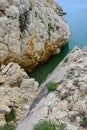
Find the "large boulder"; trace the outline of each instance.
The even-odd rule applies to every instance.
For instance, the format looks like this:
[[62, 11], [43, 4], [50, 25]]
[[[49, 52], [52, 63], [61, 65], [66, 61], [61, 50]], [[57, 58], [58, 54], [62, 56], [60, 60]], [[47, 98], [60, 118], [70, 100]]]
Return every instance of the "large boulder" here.
[[56, 4], [53, 0], [43, 0], [45, 1], [37, 0], [20, 0], [22, 1], [14, 0], [1, 0], [0, 3], [0, 64], [7, 64], [12, 61], [13, 61], [19, 64], [28, 71], [30, 71], [37, 65], [44, 62], [52, 55], [60, 52], [60, 48], [69, 40], [70, 34], [69, 28], [67, 24], [63, 19], [61, 16], [63, 13], [63, 11], [60, 6]]

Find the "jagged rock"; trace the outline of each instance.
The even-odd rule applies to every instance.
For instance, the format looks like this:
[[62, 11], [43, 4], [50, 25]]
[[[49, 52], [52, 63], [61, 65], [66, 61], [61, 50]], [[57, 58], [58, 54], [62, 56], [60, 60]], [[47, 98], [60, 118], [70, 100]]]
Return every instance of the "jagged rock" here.
[[[20, 122], [18, 121], [22, 118], [22, 114], [23, 116], [25, 112], [29, 107], [29, 105], [30, 105], [32, 101], [35, 97], [38, 92], [37, 87], [38, 89], [39, 84], [34, 79], [30, 78], [29, 77], [25, 71], [16, 63], [15, 63], [12, 62], [7, 65], [2, 65], [0, 69], [0, 126], [5, 124], [5, 120], [4, 115], [5, 113], [9, 113], [10, 111], [10, 107], [13, 106], [15, 108], [16, 112], [16, 118], [15, 123]], [[27, 108], [26, 106], [27, 104]]]
[[[40, 88], [38, 96], [35, 99], [31, 105], [29, 110], [25, 117], [23, 119], [19, 124], [16, 129], [17, 130], [33, 130], [34, 127], [39, 121], [44, 120], [54, 120], [57, 122], [58, 120], [63, 122], [65, 123], [67, 127], [66, 129], [69, 130], [87, 130], [87, 87], [87, 52], [85, 48], [84, 51], [83, 51], [77, 47], [75, 47], [64, 59], [55, 69], [41, 85]], [[49, 82], [54, 82], [58, 83], [58, 86], [57, 91], [55, 91], [48, 93], [47, 88], [47, 84], [51, 83]]]
[[14, 0], [0, 0], [0, 64], [7, 64], [12, 61], [13, 61], [19, 64], [28, 71], [30, 72], [33, 68], [39, 64], [44, 62], [52, 55], [60, 52], [60, 48], [69, 40], [70, 34], [69, 28], [67, 24], [59, 14], [63, 14], [63, 11], [61, 7], [56, 3], [54, 1], [48, 0], [40, 1], [42, 0], [20, 0], [22, 1]]
[[30, 78], [32, 79], [24, 79], [21, 84], [20, 89], [22, 89], [23, 91], [23, 89], [30, 92], [35, 91], [38, 89], [38, 83], [33, 80], [35, 79]]

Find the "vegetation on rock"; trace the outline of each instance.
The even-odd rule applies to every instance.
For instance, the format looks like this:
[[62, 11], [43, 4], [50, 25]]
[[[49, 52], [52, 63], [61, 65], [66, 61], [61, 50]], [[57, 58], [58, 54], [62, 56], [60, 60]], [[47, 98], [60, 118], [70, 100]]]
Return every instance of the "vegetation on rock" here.
[[56, 130], [56, 127], [54, 122], [50, 121], [42, 121], [38, 123], [34, 128], [34, 130]]
[[16, 115], [15, 109], [12, 107], [10, 113], [9, 114], [5, 114], [5, 118], [6, 122], [9, 122], [15, 119]]
[[50, 92], [51, 91], [55, 91], [57, 89], [58, 85], [58, 84], [54, 82], [50, 82], [47, 86], [48, 91]]
[[30, 3], [29, 10], [32, 11], [33, 9], [33, 5], [31, 1]]
[[59, 121], [57, 125], [54, 121], [42, 121], [38, 123], [34, 128], [34, 130], [65, 130], [66, 129], [66, 125], [63, 123], [59, 123]]
[[26, 23], [28, 11], [25, 11], [22, 15], [21, 13], [19, 17], [20, 27], [20, 31], [23, 32], [24, 30], [25, 28], [26, 30]]
[[0, 127], [0, 130], [15, 130], [15, 125], [12, 123], [6, 123], [5, 125]]
[[[16, 116], [16, 113], [14, 108], [12, 106], [10, 113], [6, 114], [5, 115], [5, 119], [7, 123], [3, 126], [0, 126], [0, 130], [15, 130], [15, 127], [14, 120]], [[14, 121], [13, 122], [13, 123], [10, 122]]]

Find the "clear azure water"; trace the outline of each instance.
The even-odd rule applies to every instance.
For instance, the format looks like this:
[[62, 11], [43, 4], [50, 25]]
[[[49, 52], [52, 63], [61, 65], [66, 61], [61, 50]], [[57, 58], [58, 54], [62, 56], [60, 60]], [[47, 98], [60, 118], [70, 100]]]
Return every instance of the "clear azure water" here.
[[48, 74], [52, 72], [53, 70], [58, 64], [73, 47], [78, 46], [81, 48], [84, 46], [87, 46], [87, 0], [71, 0], [73, 1], [67, 0], [56, 0], [56, 3], [57, 1], [62, 8], [63, 8], [64, 12], [67, 12], [67, 15], [64, 16], [64, 19], [69, 23], [67, 24], [71, 27], [70, 28], [72, 34], [68, 44], [63, 47], [60, 53], [61, 54], [55, 55], [57, 56], [52, 56], [46, 63], [40, 66], [36, 67], [36, 69], [29, 74], [30, 76], [34, 78], [40, 83], [42, 83], [44, 81]]
[[68, 15], [64, 16], [64, 18], [68, 23], [70, 27], [70, 29], [72, 34], [69, 42], [69, 48], [70, 50], [75, 46], [77, 45], [78, 46], [81, 48], [84, 46], [87, 46], [87, 0], [71, 0], [73, 1], [67, 0], [56, 0], [56, 2], [58, 2], [61, 7], [62, 7], [65, 12], [67, 12], [67, 14]]

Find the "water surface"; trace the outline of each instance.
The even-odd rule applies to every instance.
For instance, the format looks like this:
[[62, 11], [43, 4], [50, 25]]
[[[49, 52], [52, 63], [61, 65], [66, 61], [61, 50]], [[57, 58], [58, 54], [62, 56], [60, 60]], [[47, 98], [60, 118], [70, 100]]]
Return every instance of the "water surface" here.
[[87, 0], [72, 0], [74, 1], [66, 0], [56, 0], [59, 4], [60, 5], [61, 5], [64, 11], [68, 13], [66, 14], [68, 15], [64, 16], [64, 18], [68, 23], [70, 27], [71, 33], [72, 33], [69, 43], [69, 48], [70, 50], [75, 46], [77, 45], [78, 46], [81, 48], [84, 46], [87, 46]]

